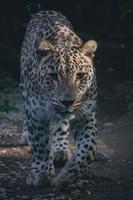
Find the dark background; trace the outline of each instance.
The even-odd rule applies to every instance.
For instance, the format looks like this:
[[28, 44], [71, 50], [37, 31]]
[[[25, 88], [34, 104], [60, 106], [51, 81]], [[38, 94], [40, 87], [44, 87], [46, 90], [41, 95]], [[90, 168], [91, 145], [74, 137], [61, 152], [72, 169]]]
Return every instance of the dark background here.
[[30, 14], [35, 12], [41, 9], [43, 10], [52, 9], [60, 11], [69, 18], [72, 22], [76, 30], [78, 30], [82, 32], [86, 31], [90, 33], [97, 34], [97, 37], [101, 39], [110, 39], [112, 38], [123, 39], [124, 36], [128, 39], [133, 36], [133, 24], [132, 26], [133, 18], [133, 1], [131, 0], [89, 0], [71, 0], [66, 1], [58, 0], [53, 1], [51, 0], [23, 0], [19, 1], [15, 0], [9, 1], [11, 0], [5, 0], [1, 1], [0, 12], [0, 22], [1, 28], [0, 33], [0, 37], [2, 41], [9, 43], [18, 47], [23, 37], [26, 24], [30, 18]]
[[[0, 89], [5, 88], [5, 77], [12, 77], [14, 81], [19, 81], [19, 53], [24, 36], [26, 27], [30, 19], [32, 14], [40, 10], [44, 10], [51, 9], [60, 11], [70, 19], [77, 33], [83, 40], [94, 39], [98, 42], [98, 49], [96, 54], [95, 63], [97, 74], [99, 93], [99, 102], [107, 102], [107, 106], [109, 112], [116, 111], [121, 114], [128, 111], [128, 101], [130, 94], [130, 89], [133, 85], [133, 44], [132, 46], [133, 38], [133, 1], [131, 0], [70, 0], [65, 1], [61, 0], [51, 1], [53, 0], [11, 0], [2, 0], [0, 7]], [[112, 98], [115, 100], [112, 108]], [[104, 104], [103, 109], [106, 107]], [[117, 106], [122, 104], [122, 106]]]
[[[88, 39], [92, 37], [99, 42], [103, 41], [99, 46], [99, 52], [106, 42], [114, 42], [118, 46], [120, 45], [121, 48], [127, 47], [126, 52], [130, 53], [130, 47], [132, 47], [133, 31], [133, 1], [131, 0], [83, 0], [71, 0], [66, 1], [58, 0], [54, 1], [50, 0], [20, 0], [22, 1], [14, 0], [5, 0], [1, 1], [0, 12], [0, 54], [0, 65], [6, 65], [9, 47], [13, 48], [19, 52], [24, 35], [27, 23], [29, 22], [32, 13], [42, 10], [52, 9], [60, 11], [69, 18], [74, 26], [76, 31], [80, 34], [83, 39]], [[132, 71], [129, 66], [122, 61], [122, 66], [118, 63], [116, 67], [120, 67], [119, 72], [120, 74], [121, 68], [124, 73], [121, 75], [128, 76], [125, 78], [130, 78], [131, 74], [126, 72], [127, 68]], [[14, 69], [17, 70], [18, 64], [16, 67], [13, 62], [13, 66], [5, 66], [13, 73], [15, 73]], [[6, 62], [3, 62], [2, 56], [6, 55]], [[10, 65], [13, 60], [10, 57], [12, 55], [9, 55]], [[108, 57], [112, 57], [108, 51], [109, 54]], [[130, 65], [130, 59], [128, 64]], [[115, 59], [114, 57], [110, 59]], [[18, 58], [15, 60], [18, 61]], [[106, 50], [104, 53], [106, 54]]]

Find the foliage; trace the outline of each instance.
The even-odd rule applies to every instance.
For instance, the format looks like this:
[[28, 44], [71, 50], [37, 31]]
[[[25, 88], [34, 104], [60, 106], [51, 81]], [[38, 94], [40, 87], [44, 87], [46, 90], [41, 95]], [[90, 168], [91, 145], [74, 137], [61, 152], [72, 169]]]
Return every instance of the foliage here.
[[128, 2], [124, 2], [120, 7], [120, 19], [122, 23], [123, 28], [127, 31], [128, 31], [129, 35], [133, 37], [133, 23], [132, 25], [133, 17], [133, 1], [131, 0]]
[[7, 112], [16, 110], [16, 107], [11, 103], [10, 99], [9, 99], [5, 96], [2, 97], [0, 94], [0, 112]]
[[9, 64], [9, 67], [16, 65], [18, 66], [19, 64], [19, 57], [20, 57], [17, 49], [16, 48], [6, 44], [2, 42], [0, 42], [0, 59], [2, 59]]
[[127, 3], [121, 6], [121, 16], [120, 14], [121, 19], [124, 19], [125, 18], [133, 15], [133, 2], [128, 2], [130, 3]]
[[132, 98], [132, 103], [131, 101], [128, 105], [128, 114], [131, 119], [133, 119], [133, 100]]
[[4, 92], [5, 94], [5, 92], [8, 93], [11, 88], [15, 88], [17, 85], [18, 84], [16, 80], [13, 79], [9, 73], [3, 70], [0, 70], [0, 93]]
[[7, 112], [11, 111], [16, 110], [16, 108], [11, 98], [10, 99], [10, 94], [17, 85], [17, 82], [12, 78], [10, 76], [7, 72], [3, 71], [0, 71], [0, 112]]
[[128, 85], [127, 95], [128, 107], [128, 115], [133, 121], [133, 81], [128, 81], [127, 85]]

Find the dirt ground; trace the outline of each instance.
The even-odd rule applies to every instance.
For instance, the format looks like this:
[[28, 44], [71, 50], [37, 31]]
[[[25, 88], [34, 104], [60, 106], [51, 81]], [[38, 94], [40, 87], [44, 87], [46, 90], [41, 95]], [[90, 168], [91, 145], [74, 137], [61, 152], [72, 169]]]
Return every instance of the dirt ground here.
[[133, 129], [133, 125], [126, 115], [115, 118], [112, 119], [110, 116], [103, 116], [98, 119], [99, 138], [98, 141], [98, 153], [94, 162], [90, 166], [90, 173], [86, 177], [81, 180], [77, 180], [77, 183], [72, 184], [67, 188], [59, 192], [54, 192], [52, 188], [46, 187], [37, 188], [31, 187], [26, 186], [25, 179], [28, 172], [28, 167], [29, 151], [28, 146], [21, 146], [19, 141], [21, 135], [23, 116], [22, 107], [22, 103], [17, 90], [16, 90], [11, 93], [15, 103], [16, 110], [8, 112], [0, 112], [0, 200], [69, 200], [90, 200], [133, 200]]

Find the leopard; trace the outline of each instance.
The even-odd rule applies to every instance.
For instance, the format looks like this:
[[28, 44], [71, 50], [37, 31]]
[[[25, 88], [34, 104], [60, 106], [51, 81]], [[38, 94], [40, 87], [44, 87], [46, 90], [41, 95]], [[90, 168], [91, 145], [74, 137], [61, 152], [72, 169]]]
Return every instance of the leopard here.
[[[97, 90], [96, 71], [93, 60], [97, 49], [97, 42], [92, 39], [84, 42], [75, 32], [71, 23], [62, 13], [52, 10], [48, 10], [44, 11], [40, 11], [32, 16], [27, 26], [20, 54], [20, 88], [24, 104], [25, 116], [23, 130], [23, 134], [28, 136], [31, 158], [28, 175], [26, 178], [27, 185], [32, 186], [37, 186], [50, 184], [54, 187], [60, 188], [63, 185], [68, 184], [89, 173], [89, 168], [90, 164], [95, 158], [97, 147], [96, 143], [97, 139], [96, 105], [97, 103]], [[59, 159], [65, 159], [65, 163], [57, 174], [56, 167], [54, 163], [56, 158]], [[70, 140], [73, 139], [75, 147], [74, 152], [71, 153], [70, 148]]]

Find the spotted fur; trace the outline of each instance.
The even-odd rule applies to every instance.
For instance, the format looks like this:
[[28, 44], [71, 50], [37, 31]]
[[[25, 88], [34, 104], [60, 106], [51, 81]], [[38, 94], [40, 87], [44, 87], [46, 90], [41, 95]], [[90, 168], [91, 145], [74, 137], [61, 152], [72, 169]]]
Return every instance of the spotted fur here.
[[[96, 83], [95, 70], [93, 64], [93, 59], [97, 46], [96, 42], [93, 39], [84, 43], [82, 41], [75, 33], [70, 22], [60, 13], [53, 11], [41, 11], [34, 16], [29, 23], [26, 32], [21, 52], [21, 75], [20, 86], [25, 104], [25, 111], [24, 134], [27, 132], [31, 148], [32, 160], [29, 174], [27, 178], [27, 184], [37, 186], [43, 183], [50, 183], [56, 186], [73, 181], [78, 176], [83, 176], [88, 170], [89, 164], [94, 158], [96, 151], [96, 136], [97, 132], [95, 115], [96, 97]], [[60, 155], [66, 155], [67, 161], [65, 165], [57, 175], [55, 173], [55, 168], [53, 162], [59, 151], [64, 153]], [[76, 149], [72, 156], [70, 150], [69, 140], [70, 136], [74, 138]]]

